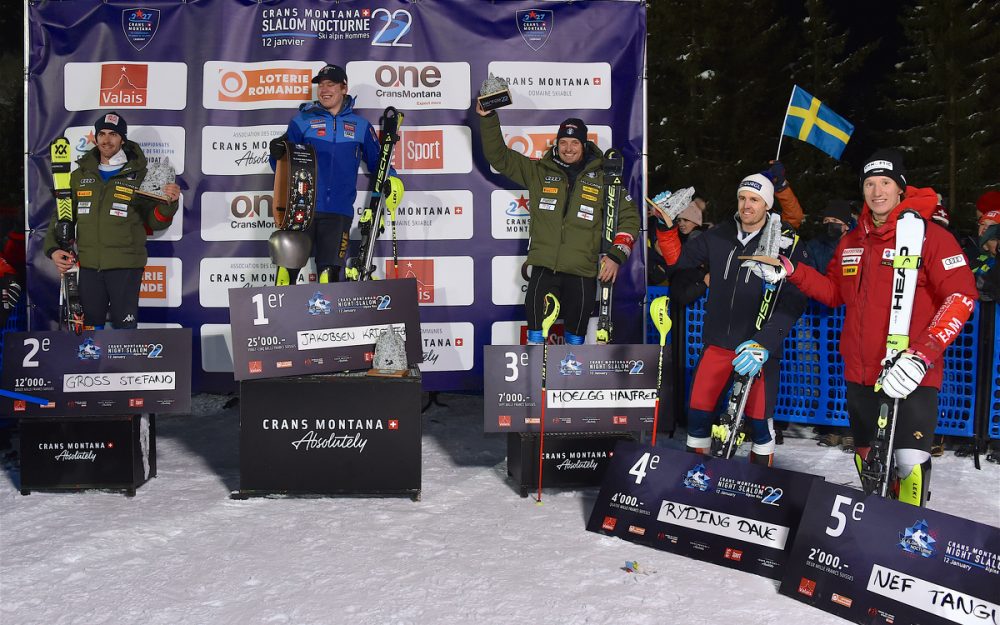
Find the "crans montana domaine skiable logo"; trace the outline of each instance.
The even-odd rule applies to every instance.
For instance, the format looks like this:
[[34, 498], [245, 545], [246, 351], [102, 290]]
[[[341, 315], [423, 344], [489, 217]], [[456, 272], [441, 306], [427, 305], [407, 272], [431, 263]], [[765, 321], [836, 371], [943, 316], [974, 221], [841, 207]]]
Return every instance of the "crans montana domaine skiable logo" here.
[[122, 10], [122, 28], [128, 41], [136, 51], [140, 51], [149, 44], [156, 32], [160, 21], [160, 9], [133, 8]]

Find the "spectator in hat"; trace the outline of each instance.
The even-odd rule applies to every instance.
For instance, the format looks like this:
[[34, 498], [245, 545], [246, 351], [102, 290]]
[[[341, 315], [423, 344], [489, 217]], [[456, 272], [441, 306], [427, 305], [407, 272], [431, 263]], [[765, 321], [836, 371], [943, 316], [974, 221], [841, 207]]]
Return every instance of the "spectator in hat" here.
[[175, 182], [164, 185], [162, 191], [170, 201], [157, 204], [136, 194], [147, 173], [147, 161], [140, 146], [127, 138], [127, 121], [117, 112], [109, 112], [98, 117], [94, 129], [96, 146], [84, 154], [77, 162], [78, 167], [71, 175], [72, 204], [75, 221], [76, 253], [57, 240], [57, 217], [51, 220], [44, 243], [45, 252], [52, 260], [61, 274], [79, 265], [79, 287], [85, 327], [103, 328], [109, 312], [113, 328], [137, 328], [138, 301], [143, 270], [147, 260], [146, 242], [147, 232], [167, 229], [178, 207], [180, 188]]
[[848, 200], [829, 200], [821, 215], [823, 228], [816, 237], [806, 243], [806, 247], [808, 254], [808, 264], [818, 270], [825, 273], [841, 238], [850, 229], [851, 217], [851, 209]]
[[[317, 100], [299, 105], [299, 111], [289, 123], [285, 133], [270, 142], [270, 162], [273, 170], [286, 152], [285, 142], [308, 144], [314, 148], [317, 172], [314, 217], [308, 228], [320, 283], [339, 281], [346, 261], [350, 231], [355, 211], [357, 172], [362, 159], [373, 174], [378, 167], [380, 148], [378, 135], [372, 124], [354, 111], [355, 98], [349, 94], [348, 77], [343, 67], [327, 63], [310, 81], [317, 86]], [[296, 284], [298, 270], [289, 270], [288, 282]], [[390, 176], [395, 177], [396, 171], [390, 167]]]

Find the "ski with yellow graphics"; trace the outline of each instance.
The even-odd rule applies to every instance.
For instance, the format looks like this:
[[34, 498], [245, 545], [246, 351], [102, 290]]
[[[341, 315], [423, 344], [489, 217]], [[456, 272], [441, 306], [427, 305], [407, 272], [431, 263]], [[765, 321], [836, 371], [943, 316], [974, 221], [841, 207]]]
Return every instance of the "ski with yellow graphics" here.
[[[403, 187], [398, 178], [389, 176], [393, 150], [400, 137], [399, 130], [403, 122], [403, 114], [392, 107], [386, 107], [380, 121], [380, 151], [378, 165], [373, 177], [369, 205], [365, 208], [359, 221], [361, 243], [357, 257], [349, 259], [344, 273], [349, 280], [362, 281], [371, 280], [376, 268], [373, 264], [375, 242], [384, 230], [386, 210], [388, 213], [394, 229], [395, 211], [403, 195]], [[396, 250], [394, 236], [393, 254], [395, 260]]]
[[[69, 253], [76, 259], [75, 239], [76, 233], [76, 221], [73, 208], [71, 184], [71, 157], [70, 144], [65, 137], [59, 137], [50, 144], [51, 171], [53, 180], [53, 192], [56, 202], [56, 220], [55, 229], [56, 241], [60, 249]], [[79, 294], [79, 266], [75, 266], [62, 274], [60, 281], [60, 322], [61, 326], [78, 334], [82, 333], [84, 326], [83, 310]]]

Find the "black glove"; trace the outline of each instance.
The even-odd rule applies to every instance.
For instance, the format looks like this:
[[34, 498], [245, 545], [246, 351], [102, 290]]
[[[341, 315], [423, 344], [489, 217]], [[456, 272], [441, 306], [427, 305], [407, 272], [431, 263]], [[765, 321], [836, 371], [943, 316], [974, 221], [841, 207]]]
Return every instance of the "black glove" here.
[[785, 166], [779, 161], [771, 161], [770, 168], [761, 173], [771, 181], [776, 191], [784, 190], [788, 185], [785, 175]]
[[21, 285], [10, 275], [0, 278], [0, 308], [6, 312], [12, 311], [15, 307], [20, 297], [21, 291]]
[[284, 134], [271, 140], [269, 144], [269, 154], [270, 158], [276, 161], [280, 160], [285, 155], [286, 151], [285, 141], [287, 140], [287, 134]]

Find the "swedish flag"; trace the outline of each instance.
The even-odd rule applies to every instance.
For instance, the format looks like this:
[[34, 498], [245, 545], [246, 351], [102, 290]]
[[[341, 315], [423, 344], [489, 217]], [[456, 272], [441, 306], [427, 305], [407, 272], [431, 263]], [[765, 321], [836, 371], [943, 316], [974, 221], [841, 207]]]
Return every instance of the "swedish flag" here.
[[833, 111], [819, 100], [797, 86], [794, 86], [784, 120], [783, 135], [793, 137], [813, 145], [835, 159], [839, 159], [854, 130], [854, 125]]

